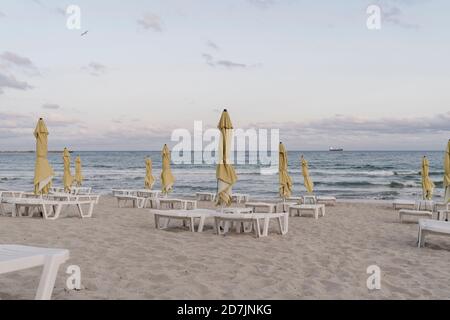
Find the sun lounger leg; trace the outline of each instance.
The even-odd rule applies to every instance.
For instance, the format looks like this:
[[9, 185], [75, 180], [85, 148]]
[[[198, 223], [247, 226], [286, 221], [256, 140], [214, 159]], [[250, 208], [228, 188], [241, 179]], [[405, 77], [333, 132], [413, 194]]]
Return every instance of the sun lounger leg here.
[[12, 211], [12, 217], [14, 217], [18, 216], [18, 213], [19, 207], [16, 203], [14, 206], [13, 204]]
[[267, 216], [265, 219], [264, 217], [264, 225], [263, 232], [263, 236], [268, 236], [269, 224], [270, 220]]
[[289, 215], [285, 215], [283, 219], [284, 225], [284, 233], [285, 235], [288, 231], [288, 225]]
[[205, 217], [203, 216], [201, 217], [200, 218], [198, 229], [197, 231], [199, 232], [203, 232]]
[[159, 215], [156, 215], [155, 213], [154, 217], [155, 227], [156, 229], [160, 229], [159, 219]]
[[254, 221], [255, 225], [255, 230], [256, 236], [257, 238], [261, 237], [261, 232], [259, 219], [256, 218]]
[[94, 204], [92, 201], [89, 206], [89, 209], [87, 217], [92, 217], [93, 212]]
[[59, 267], [61, 263], [57, 259], [52, 257], [48, 257], [45, 263], [35, 298], [37, 300], [50, 300]]
[[77, 204], [77, 207], [81, 218], [83, 218], [83, 212], [81, 204]]
[[425, 232], [419, 227], [418, 243], [418, 247], [420, 248], [424, 246], [425, 244]]
[[215, 228], [218, 235], [224, 234], [223, 233], [220, 228], [220, 221], [216, 216], [215, 219]]
[[191, 217], [189, 220], [189, 224], [190, 230], [191, 232], [195, 232], [195, 227], [194, 218]]
[[167, 218], [164, 223], [163, 226], [164, 229], [168, 228], [169, 222], [170, 222], [170, 218]]

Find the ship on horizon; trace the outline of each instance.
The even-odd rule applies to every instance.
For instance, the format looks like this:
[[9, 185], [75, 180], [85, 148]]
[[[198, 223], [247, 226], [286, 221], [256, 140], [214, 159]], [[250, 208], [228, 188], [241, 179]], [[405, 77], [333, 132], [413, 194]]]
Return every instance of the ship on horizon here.
[[329, 147], [329, 151], [342, 151], [345, 150], [341, 147]]

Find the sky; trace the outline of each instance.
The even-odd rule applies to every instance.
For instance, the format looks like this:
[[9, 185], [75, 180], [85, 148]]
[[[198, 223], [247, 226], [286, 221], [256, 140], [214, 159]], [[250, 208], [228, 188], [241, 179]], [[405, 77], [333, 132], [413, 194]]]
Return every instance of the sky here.
[[[57, 0], [1, 0], [0, 5], [0, 150], [33, 150], [35, 142], [32, 134], [39, 116], [44, 118], [50, 131], [49, 148], [58, 150], [66, 146], [73, 150], [160, 150], [163, 143], [176, 144], [170, 140], [173, 129], [182, 128], [193, 131], [194, 121], [203, 121], [204, 129], [216, 126], [223, 108], [228, 109], [235, 128], [279, 129], [281, 139], [289, 150], [325, 150], [332, 146], [343, 147], [347, 150], [443, 150], [450, 136], [450, 2], [444, 0], [314, 1], [290, 0], [234, 0], [222, 1], [200, 0], [107, 0]], [[370, 30], [366, 23], [370, 15], [366, 11], [369, 5], [381, 7], [380, 30]], [[80, 7], [81, 29], [69, 29], [66, 22], [72, 16], [65, 11], [71, 4]]]

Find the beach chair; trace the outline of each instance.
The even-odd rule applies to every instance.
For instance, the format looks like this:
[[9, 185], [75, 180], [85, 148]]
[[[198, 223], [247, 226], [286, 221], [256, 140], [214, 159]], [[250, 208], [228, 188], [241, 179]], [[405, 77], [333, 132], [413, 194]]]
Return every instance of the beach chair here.
[[302, 204], [298, 204], [289, 206], [288, 211], [289, 215], [293, 215], [298, 214], [300, 217], [305, 212], [312, 215], [315, 219], [317, 219], [321, 216], [325, 216], [325, 204], [318, 204], [317, 202], [317, 198], [314, 196], [303, 196], [301, 203]]
[[0, 191], [0, 215], [2, 215], [6, 214], [5, 206], [4, 203], [3, 199], [14, 198], [21, 198], [24, 192], [22, 191]]
[[[52, 200], [40, 198], [14, 198], [6, 199], [5, 202], [11, 204], [13, 208], [12, 216], [22, 216], [21, 208], [24, 208], [26, 216], [33, 217], [33, 209], [38, 209], [42, 214], [43, 218], [47, 220], [56, 220], [60, 215], [64, 206], [76, 206], [80, 215], [80, 218], [87, 218], [92, 217], [94, 205], [98, 202], [98, 198], [94, 200], [91, 195], [89, 199], [67, 200], [62, 201], [60, 200]], [[85, 213], [82, 206], [88, 206], [88, 211]]]
[[425, 246], [425, 237], [427, 234], [431, 234], [442, 235], [450, 236], [450, 222], [445, 221], [441, 221], [429, 219], [419, 219], [418, 248]]
[[52, 293], [58, 270], [61, 264], [65, 263], [69, 258], [69, 251], [65, 249], [56, 249], [42, 248], [18, 245], [0, 245], [0, 274], [18, 271], [39, 266], [43, 266], [43, 270], [35, 297], [36, 300], [50, 300]]
[[[216, 212], [212, 210], [204, 209], [196, 209], [188, 210], [185, 209], [181, 210], [150, 210], [150, 212], [154, 214], [155, 224], [156, 229], [167, 229], [169, 224], [170, 220], [181, 220], [184, 226], [188, 225], [191, 232], [195, 232], [195, 223], [197, 219], [199, 220], [197, 232], [202, 232], [203, 230], [205, 219], [209, 216], [213, 216]], [[166, 219], [162, 225], [161, 223], [161, 219]]]
[[197, 201], [195, 200], [176, 199], [174, 198], [161, 198], [159, 199], [158, 200], [158, 209], [163, 209], [164, 207], [168, 209], [185, 209], [183, 210], [192, 209], [196, 209], [197, 207]]
[[231, 196], [231, 201], [235, 203], [244, 203], [248, 201], [249, 201], [250, 197], [248, 194], [234, 193]]
[[404, 216], [421, 217], [425, 217], [432, 218], [433, 216], [433, 211], [434, 205], [433, 201], [425, 200], [420, 200], [415, 202], [414, 209], [400, 209], [399, 212], [399, 219], [402, 224]]
[[[272, 213], [276, 212], [277, 205], [276, 203], [256, 202], [246, 202], [245, 205], [246, 208], [252, 208], [253, 212], [256, 213], [263, 213], [265, 212]], [[261, 209], [265, 210], [266, 211], [261, 211]]]
[[140, 198], [137, 194], [138, 190], [121, 190], [113, 189], [112, 191], [113, 195], [117, 200], [118, 206], [120, 209], [121, 205], [121, 201], [122, 203], [123, 201], [125, 206], [128, 201], [131, 201], [133, 209], [134, 208], [143, 208], [147, 198], [141, 197]]
[[[224, 235], [229, 230], [225, 228], [221, 228], [222, 225], [225, 225], [230, 223], [234, 223], [239, 226], [242, 224], [252, 224], [255, 234], [256, 238], [268, 236], [269, 225], [271, 220], [276, 220], [278, 226], [278, 230], [281, 235], [285, 235], [288, 231], [288, 213], [263, 213], [241, 214], [226, 214], [218, 213], [214, 215], [215, 223], [215, 229], [218, 235]], [[261, 222], [264, 225], [261, 232]]]
[[317, 199], [317, 204], [322, 204], [326, 205], [333, 206], [336, 204], [336, 197], [330, 196], [318, 196]]
[[416, 202], [412, 200], [404, 200], [398, 199], [393, 201], [393, 208], [394, 210], [401, 209], [409, 209], [413, 210]]
[[215, 201], [216, 197], [216, 193], [204, 192], [197, 192], [196, 195], [196, 200], [201, 201], [211, 201], [211, 202]]

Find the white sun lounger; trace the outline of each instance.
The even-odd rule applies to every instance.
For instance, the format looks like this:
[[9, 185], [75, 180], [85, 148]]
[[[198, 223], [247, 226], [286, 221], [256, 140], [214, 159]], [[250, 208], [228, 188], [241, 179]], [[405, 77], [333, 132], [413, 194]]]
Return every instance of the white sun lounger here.
[[444, 235], [450, 236], [450, 222], [444, 221], [440, 221], [428, 219], [420, 219], [419, 222], [418, 245], [419, 248], [425, 245], [425, 237], [427, 234], [431, 234]]
[[186, 209], [196, 209], [197, 207], [197, 201], [195, 200], [189, 200], [170, 198], [162, 198], [158, 199], [158, 209], [163, 209], [161, 208], [166, 207], [169, 209], [177, 209], [177, 205], [180, 209], [188, 210]]
[[231, 196], [231, 201], [237, 203], [244, 203], [248, 201], [249, 201], [250, 196], [249, 194], [233, 193]]
[[277, 204], [275, 203], [255, 202], [246, 202], [245, 205], [246, 208], [252, 208], [253, 212], [256, 213], [264, 213], [264, 211], [261, 211], [259, 210], [263, 208], [268, 211], [265, 212], [273, 213], [277, 211], [276, 210]]
[[[201, 209], [194, 209], [190, 210], [151, 210], [150, 212], [154, 214], [155, 224], [156, 229], [167, 229], [169, 224], [170, 220], [182, 220], [184, 225], [188, 225], [191, 232], [195, 232], [195, 223], [197, 218], [199, 221], [197, 232], [202, 232], [203, 230], [204, 224], [206, 217], [215, 215], [217, 213], [213, 210]], [[161, 226], [161, 218], [165, 219], [164, 223]]]
[[317, 199], [317, 204], [321, 204], [333, 206], [336, 204], [336, 198], [332, 196], [318, 196]]
[[22, 191], [0, 191], [0, 215], [6, 214], [5, 213], [4, 203], [3, 199], [14, 198], [20, 198], [25, 193]]
[[399, 212], [399, 218], [400, 222], [403, 222], [403, 217], [406, 216], [421, 217], [425, 217], [432, 218], [433, 216], [433, 209], [434, 205], [432, 201], [425, 200], [415, 201], [414, 209], [400, 209]]
[[145, 198], [143, 197], [139, 197], [137, 194], [137, 190], [125, 190], [113, 189], [112, 192], [113, 196], [117, 199], [118, 206], [120, 209], [121, 205], [121, 201], [122, 203], [123, 201], [125, 206], [128, 201], [132, 201], [132, 207], [137, 208], [143, 208], [145, 203]]
[[[84, 195], [91, 194], [92, 188], [90, 187], [77, 187], [74, 186], [70, 187], [70, 192], [66, 192], [75, 195]], [[66, 193], [65, 188], [63, 187], [51, 187], [50, 189], [50, 193]]]
[[321, 216], [325, 216], [325, 205], [323, 204], [296, 204], [298, 205], [293, 205], [289, 206], [288, 213], [289, 211], [289, 215], [293, 215], [298, 214], [298, 216], [302, 216], [302, 212], [306, 212], [310, 214], [316, 219], [317, 219]]
[[[226, 233], [227, 229], [221, 229], [221, 224], [224, 223], [226, 224], [230, 222], [238, 225], [247, 223], [251, 223], [255, 232], [255, 237], [264, 237], [268, 235], [269, 224], [271, 219], [275, 219], [277, 222], [280, 234], [285, 235], [288, 231], [288, 213], [263, 213], [241, 214], [221, 214], [219, 213], [214, 215], [215, 223], [215, 228], [218, 235], [222, 235]], [[263, 228], [261, 232], [261, 220], [263, 224]]]
[[69, 251], [65, 249], [55, 249], [41, 248], [18, 245], [0, 245], [0, 274], [12, 272], [40, 266], [43, 266], [43, 270], [35, 298], [37, 300], [50, 300], [52, 293], [58, 270], [61, 264], [65, 263], [69, 258]]
[[[11, 198], [5, 200], [5, 202], [11, 204], [13, 207], [12, 217], [21, 216], [21, 208], [25, 208], [25, 212], [30, 218], [33, 215], [31, 209], [38, 208], [43, 214], [43, 218], [49, 220], [55, 220], [59, 217], [62, 210], [64, 206], [76, 206], [81, 218], [88, 218], [92, 216], [94, 205], [99, 201], [94, 199], [78, 200], [69, 200], [65, 201], [51, 200], [39, 198]], [[84, 213], [82, 205], [88, 205], [88, 212]]]
[[393, 201], [393, 208], [394, 210], [401, 209], [414, 209], [415, 204], [416, 202], [412, 200], [404, 200], [398, 199]]
[[196, 199], [199, 201], [215, 201], [216, 197], [216, 193], [204, 192], [197, 192], [196, 195]]

